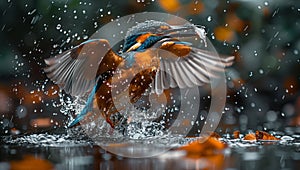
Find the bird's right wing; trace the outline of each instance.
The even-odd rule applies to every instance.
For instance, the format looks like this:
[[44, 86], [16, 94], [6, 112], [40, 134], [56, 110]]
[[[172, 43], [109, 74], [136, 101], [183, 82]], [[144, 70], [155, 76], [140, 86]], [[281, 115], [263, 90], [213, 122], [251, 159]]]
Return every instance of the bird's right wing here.
[[217, 78], [219, 73], [224, 72], [224, 68], [233, 64], [234, 56], [224, 57], [219, 57], [217, 53], [214, 53], [203, 50], [197, 48], [189, 47], [184, 44], [179, 46], [181, 46], [186, 49], [180, 51], [187, 50], [183, 53], [189, 53], [184, 56], [177, 56], [181, 49], [175, 49], [179, 52], [176, 51], [177, 55], [173, 55], [176, 52], [170, 53], [174, 48], [167, 49], [169, 52], [163, 54], [160, 58], [160, 65], [158, 70], [155, 76], [154, 87], [156, 93], [158, 94], [162, 93], [165, 89], [178, 87], [180, 88], [184, 88], [197, 86], [201, 86], [210, 82], [212, 78]]
[[92, 89], [96, 82], [96, 78], [103, 73], [109, 70], [122, 60], [122, 58], [113, 52], [107, 40], [99, 39], [94, 39], [85, 42], [77, 46], [54, 57], [45, 60], [45, 62], [48, 66], [44, 70], [49, 78], [67, 93], [73, 96], [81, 96]]

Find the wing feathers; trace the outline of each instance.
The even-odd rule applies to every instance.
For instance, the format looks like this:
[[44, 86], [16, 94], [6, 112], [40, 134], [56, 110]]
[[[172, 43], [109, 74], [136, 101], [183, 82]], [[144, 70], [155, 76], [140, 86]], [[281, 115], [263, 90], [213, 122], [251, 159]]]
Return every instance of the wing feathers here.
[[177, 87], [184, 88], [196, 86], [200, 86], [206, 83], [209, 83], [212, 78], [217, 78], [219, 73], [224, 71], [225, 67], [232, 65], [234, 58], [234, 56], [220, 58], [217, 54], [203, 50], [198, 49], [193, 47], [189, 55], [184, 57], [181, 57], [177, 60], [172, 60], [169, 58], [174, 58], [174, 54], [166, 55], [169, 53], [164, 53], [163, 52], [164, 56], [160, 56], [161, 60], [160, 62], [160, 66], [155, 78], [155, 91], [160, 94], [165, 89]]
[[96, 82], [96, 78], [103, 72], [104, 72], [111, 68], [102, 67], [101, 64], [102, 60], [109, 61], [112, 65], [119, 62], [121, 57], [115, 54], [111, 49], [108, 42], [102, 39], [94, 39], [85, 42], [75, 47], [74, 48], [56, 56], [45, 60], [45, 63], [49, 66], [44, 69], [48, 77], [67, 93], [73, 96], [81, 96], [92, 89]]

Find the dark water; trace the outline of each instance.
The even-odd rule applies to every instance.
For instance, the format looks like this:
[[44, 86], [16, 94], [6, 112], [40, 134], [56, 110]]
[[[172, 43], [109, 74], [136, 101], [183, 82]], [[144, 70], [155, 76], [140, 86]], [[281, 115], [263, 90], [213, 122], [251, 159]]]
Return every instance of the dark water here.
[[[104, 150], [100, 147], [92, 144], [92, 142], [85, 138], [75, 139], [71, 136], [64, 134], [55, 135], [55, 134], [36, 134], [27, 136], [11, 137], [5, 137], [1, 139], [0, 152], [0, 170], [17, 169], [14, 165], [18, 165], [26, 169], [31, 169], [34, 167], [40, 169], [47, 169], [47, 164], [53, 169], [62, 170], [60, 169], [81, 170], [90, 169], [111, 170], [115, 169], [146, 170], [160, 170], [165, 169], [186, 170], [195, 169], [224, 169], [228, 170], [239, 169], [259, 169], [275, 170], [278, 169], [293, 170], [300, 169], [300, 137], [296, 135], [292, 135], [278, 142], [247, 142], [239, 140], [234, 140], [222, 139], [228, 144], [228, 148], [218, 155], [213, 157], [201, 157], [193, 158], [187, 157], [183, 151], [179, 151], [174, 148], [163, 154], [155, 157], [145, 158], [127, 158], [112, 154]], [[42, 163], [37, 161], [35, 160], [42, 160]], [[290, 137], [295, 138], [290, 141]]]

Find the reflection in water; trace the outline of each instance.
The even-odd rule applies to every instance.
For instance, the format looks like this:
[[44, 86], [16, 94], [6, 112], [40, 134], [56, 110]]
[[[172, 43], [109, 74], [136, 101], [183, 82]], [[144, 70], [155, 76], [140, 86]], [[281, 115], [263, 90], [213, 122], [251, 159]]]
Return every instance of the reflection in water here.
[[27, 170], [25, 169], [36, 170], [42, 169], [45, 170], [50, 170], [54, 169], [53, 165], [47, 160], [40, 158], [36, 156], [30, 155], [24, 155], [22, 160], [18, 160], [12, 161], [10, 163], [10, 169], [13, 170]]
[[[70, 169], [74, 170], [97, 169], [105, 169], [109, 170], [116, 169], [141, 169], [145, 170], [178, 169], [182, 170], [199, 169], [265, 169], [269, 170], [284, 169], [297, 169], [300, 165], [300, 135], [283, 136], [280, 141], [267, 142], [261, 141], [248, 141], [240, 139], [234, 139], [220, 138], [219, 141], [213, 138], [203, 143], [198, 145], [199, 153], [193, 152], [192, 148], [188, 149], [175, 150], [173, 149], [161, 155], [155, 157], [145, 158], [127, 158], [112, 154], [93, 144], [87, 140], [83, 140], [79, 143], [68, 145], [66, 143], [72, 143], [72, 138], [66, 139], [65, 143], [49, 144], [44, 144], [41, 146], [36, 144], [8, 143], [5, 139], [1, 141], [0, 150], [0, 169], [6, 170], [13, 169], [32, 169], [31, 166], [37, 167], [40, 169]], [[185, 139], [189, 141], [192, 139]], [[222, 144], [222, 142], [227, 144]]]

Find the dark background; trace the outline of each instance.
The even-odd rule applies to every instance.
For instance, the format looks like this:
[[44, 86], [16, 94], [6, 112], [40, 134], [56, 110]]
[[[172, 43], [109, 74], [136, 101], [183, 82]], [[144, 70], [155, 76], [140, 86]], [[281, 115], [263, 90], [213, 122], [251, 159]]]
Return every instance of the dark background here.
[[300, 5], [299, 0], [230, 0], [226, 1], [208, 0], [191, 1], [183, 0], [139, 0], [119, 1], [115, 0], [107, 1], [54, 0], [50, 1], [42, 0], [19, 1], [15, 0], [1, 0], [0, 5], [0, 105], [0, 134], [4, 135], [28, 132], [32, 132], [64, 126], [67, 116], [60, 113], [59, 104], [58, 88], [47, 79], [42, 70], [45, 65], [43, 60], [80, 43], [84, 41], [103, 25], [116, 18], [126, 15], [145, 11], [170, 13], [186, 19], [194, 24], [205, 26], [209, 38], [219, 53], [236, 56], [236, 61], [233, 67], [227, 70], [228, 82], [228, 98], [224, 116], [220, 126], [223, 132], [239, 129], [243, 131], [248, 130], [282, 130], [286, 127], [295, 127], [300, 125], [300, 95], [299, 91], [300, 73]]

